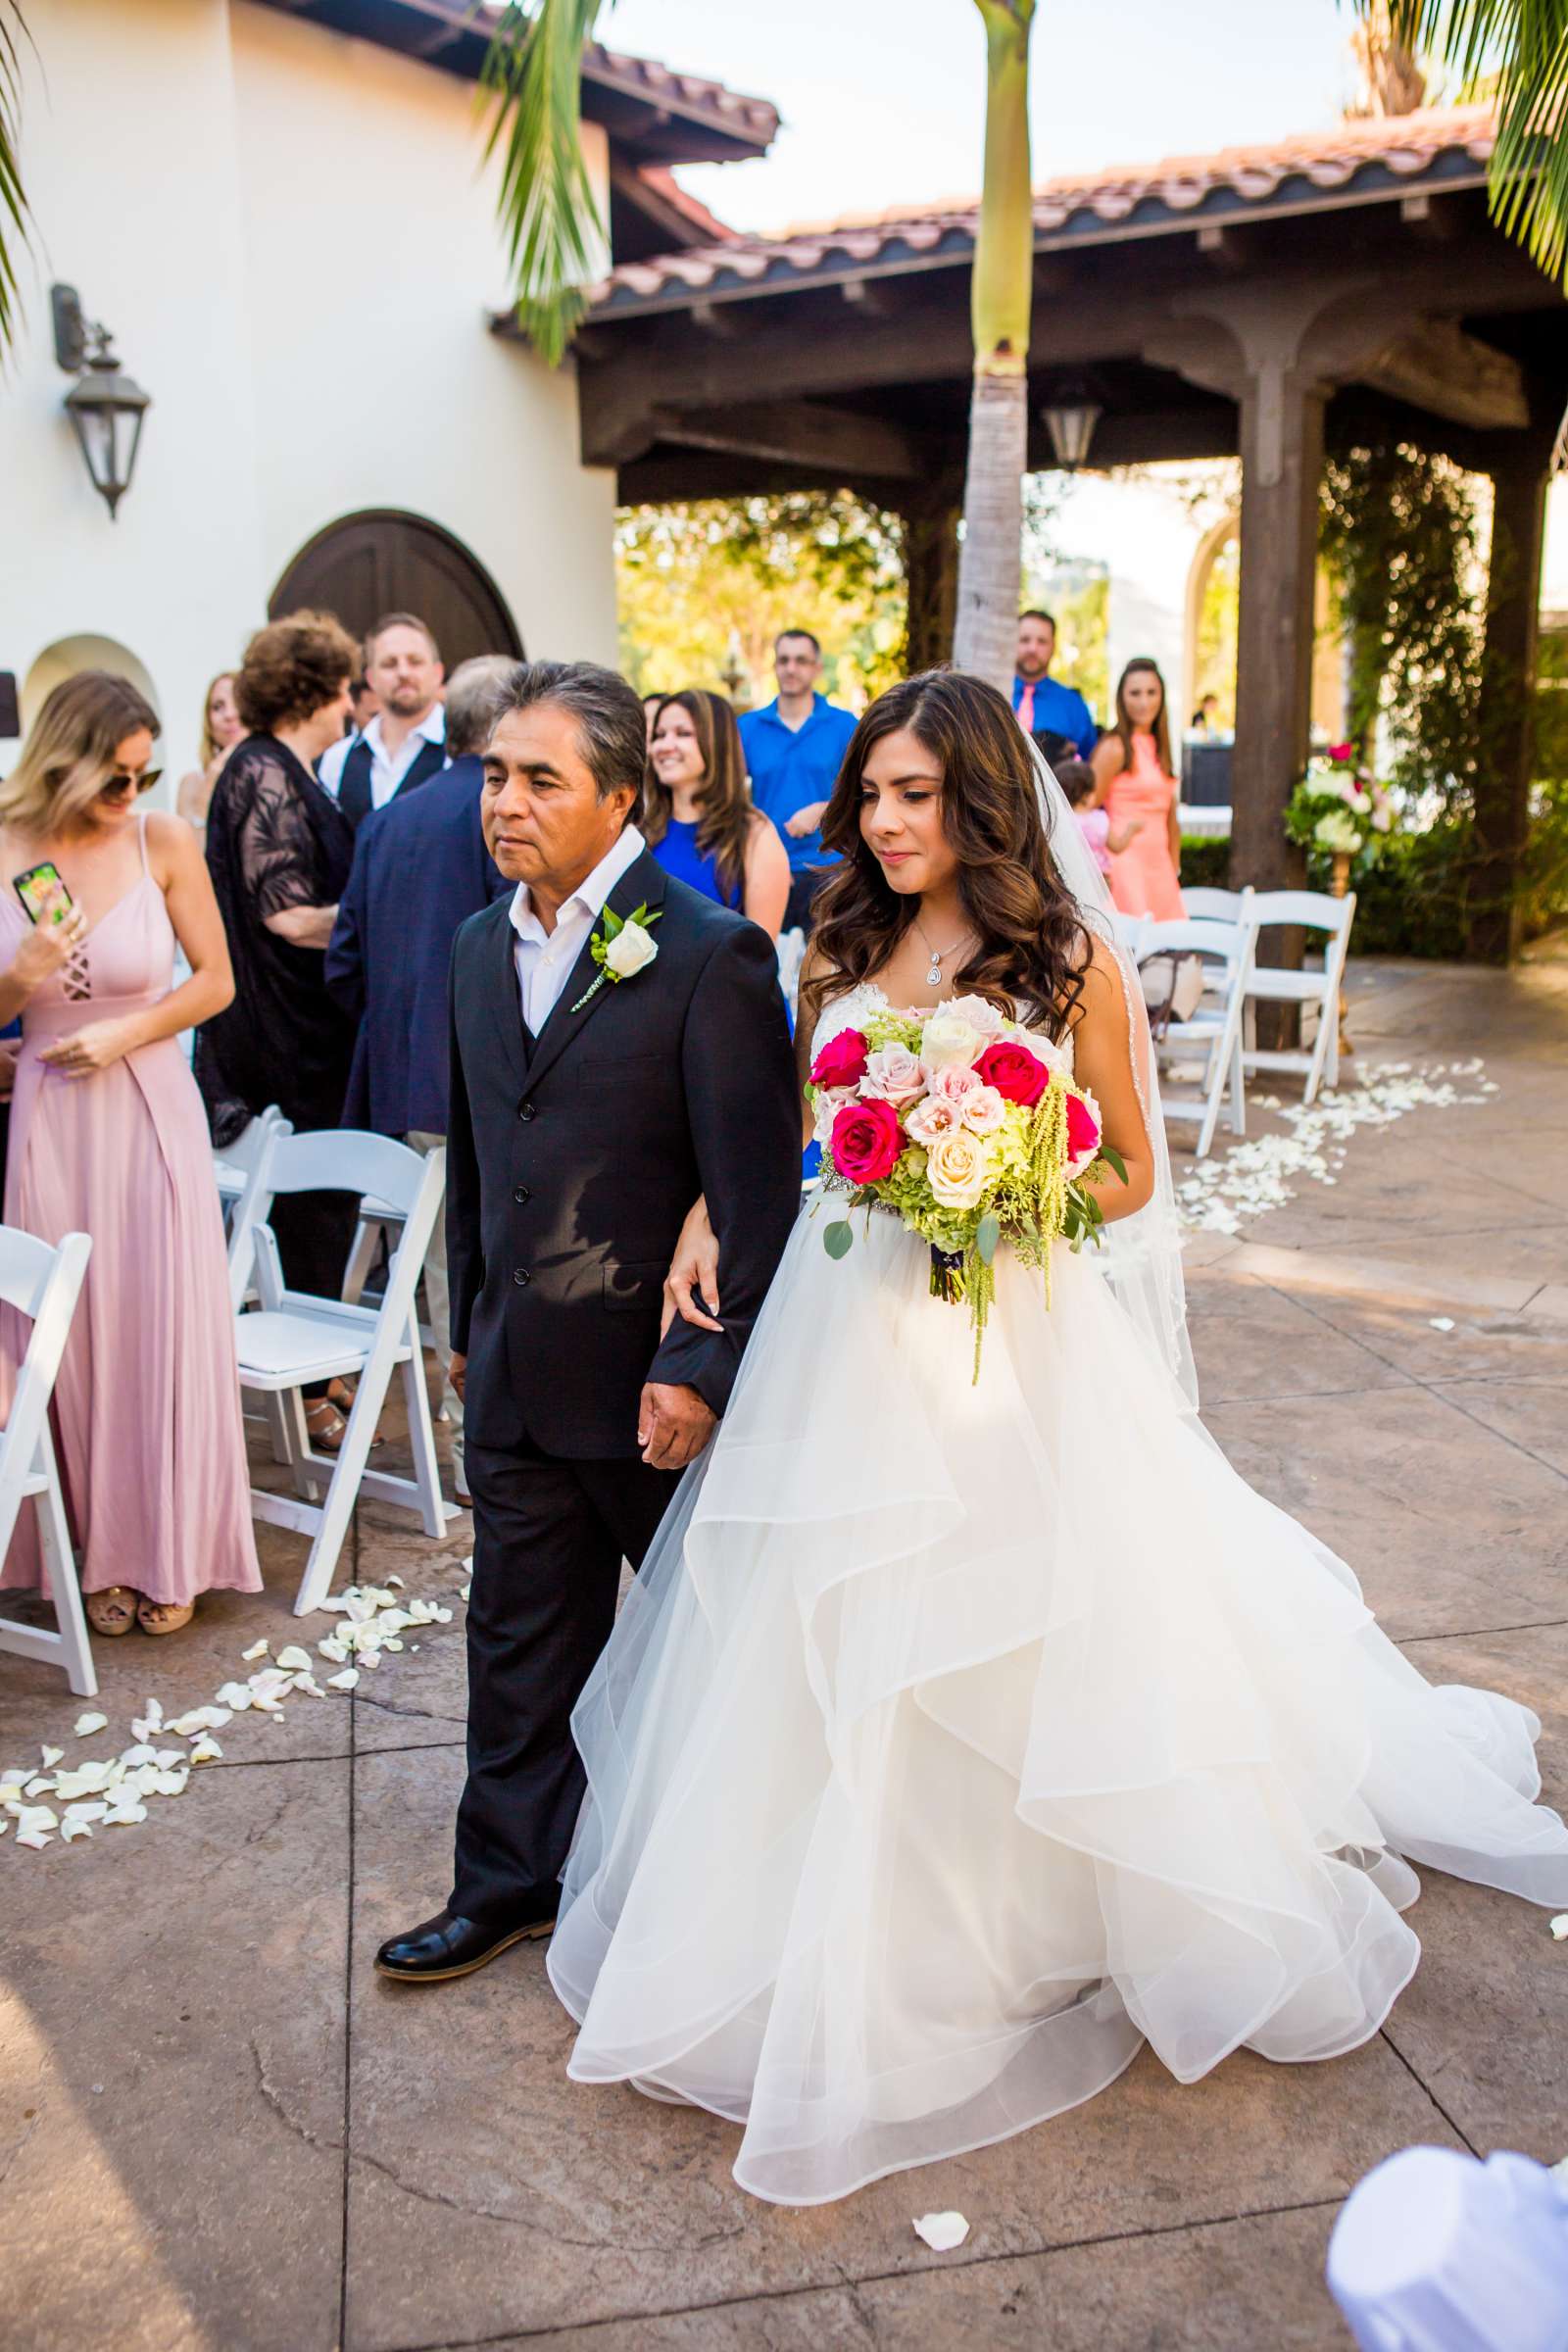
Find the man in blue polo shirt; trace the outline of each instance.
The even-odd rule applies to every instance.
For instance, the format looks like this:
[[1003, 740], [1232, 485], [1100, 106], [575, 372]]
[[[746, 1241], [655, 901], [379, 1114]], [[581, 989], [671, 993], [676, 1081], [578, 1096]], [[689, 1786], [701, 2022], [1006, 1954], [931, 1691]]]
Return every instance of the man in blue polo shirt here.
[[1011, 704], [1026, 734], [1054, 733], [1069, 740], [1083, 760], [1091, 759], [1100, 734], [1088, 706], [1081, 694], [1050, 678], [1049, 673], [1055, 648], [1056, 629], [1053, 615], [1036, 608], [1020, 614]]
[[773, 703], [741, 715], [739, 723], [755, 804], [772, 820], [784, 840], [791, 865], [791, 887], [784, 927], [810, 930], [810, 902], [835, 858], [824, 858], [819, 826], [857, 721], [852, 713], [830, 704], [814, 690], [822, 666], [819, 640], [807, 629], [789, 629], [778, 635], [774, 651], [777, 697]]

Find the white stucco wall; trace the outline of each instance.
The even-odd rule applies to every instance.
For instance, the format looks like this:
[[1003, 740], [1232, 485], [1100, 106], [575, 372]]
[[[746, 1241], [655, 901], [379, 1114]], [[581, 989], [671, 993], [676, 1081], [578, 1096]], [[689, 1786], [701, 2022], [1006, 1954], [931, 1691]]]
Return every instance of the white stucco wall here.
[[[38, 50], [24, 92], [24, 165], [36, 219], [35, 256], [24, 269], [26, 320], [10, 377], [0, 376], [0, 664], [21, 679], [56, 641], [88, 633], [124, 645], [150, 678], [166, 720], [165, 757], [176, 771], [191, 763], [206, 678], [235, 658], [284, 567], [304, 543], [337, 517], [370, 506], [406, 509], [443, 524], [494, 576], [531, 652], [615, 659], [612, 474], [579, 466], [574, 383], [483, 327], [507, 283], [469, 83], [242, 0], [28, 0], [27, 21]], [[53, 363], [46, 290], [55, 278], [77, 285], [87, 312], [113, 328], [122, 365], [152, 395], [134, 482], [114, 523], [90, 484], [62, 404], [70, 383]], [[608, 159], [602, 132], [588, 126], [588, 156], [602, 186]]]

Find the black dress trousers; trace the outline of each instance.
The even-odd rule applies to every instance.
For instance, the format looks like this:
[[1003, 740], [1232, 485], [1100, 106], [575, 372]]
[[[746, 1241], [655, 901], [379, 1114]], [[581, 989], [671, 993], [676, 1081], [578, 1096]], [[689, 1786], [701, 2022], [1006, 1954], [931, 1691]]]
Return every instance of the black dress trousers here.
[[570, 1713], [612, 1627], [622, 1558], [640, 1566], [679, 1481], [679, 1474], [652, 1469], [639, 1459], [566, 1460], [545, 1455], [528, 1442], [506, 1451], [470, 1443], [465, 1456], [474, 1506], [475, 1545], [467, 1620], [467, 1780], [459, 1809], [451, 1913], [501, 1927], [552, 1914], [586, 1783], [570, 1731]]

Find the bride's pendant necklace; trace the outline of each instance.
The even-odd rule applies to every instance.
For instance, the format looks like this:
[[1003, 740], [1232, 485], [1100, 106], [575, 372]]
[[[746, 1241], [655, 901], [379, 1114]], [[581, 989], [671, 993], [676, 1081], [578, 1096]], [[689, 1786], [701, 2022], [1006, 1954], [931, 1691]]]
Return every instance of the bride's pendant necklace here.
[[942, 965], [945, 958], [954, 955], [963, 943], [964, 934], [946, 950], [938, 950], [933, 947], [923, 927], [916, 919], [916, 927], [927, 950], [930, 961], [926, 976], [926, 984], [933, 988], [939, 988], [943, 981]]

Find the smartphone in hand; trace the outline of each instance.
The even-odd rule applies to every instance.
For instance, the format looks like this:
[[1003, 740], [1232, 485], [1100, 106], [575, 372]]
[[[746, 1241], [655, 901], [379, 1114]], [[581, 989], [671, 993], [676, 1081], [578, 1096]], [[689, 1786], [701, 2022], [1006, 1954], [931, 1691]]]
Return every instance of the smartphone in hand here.
[[55, 927], [64, 922], [73, 906], [71, 895], [53, 861], [44, 861], [13, 877], [14, 886], [29, 919], [35, 925], [46, 916]]

